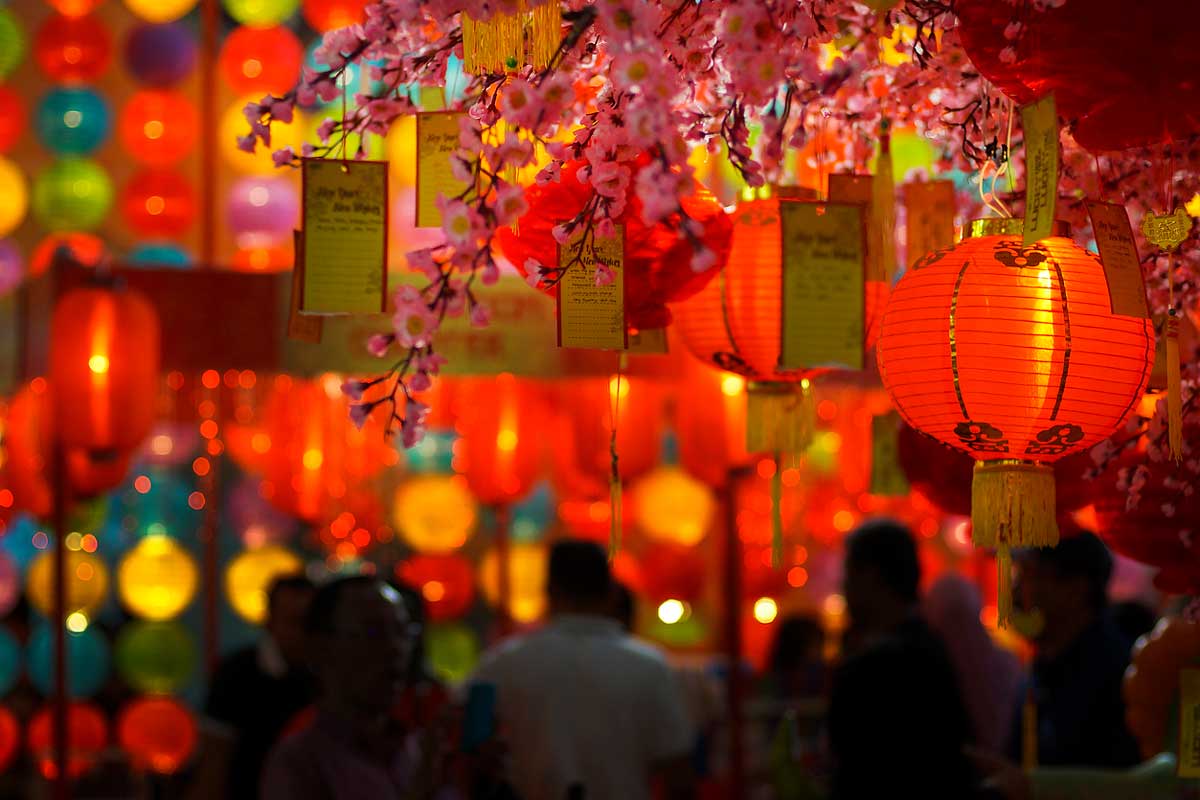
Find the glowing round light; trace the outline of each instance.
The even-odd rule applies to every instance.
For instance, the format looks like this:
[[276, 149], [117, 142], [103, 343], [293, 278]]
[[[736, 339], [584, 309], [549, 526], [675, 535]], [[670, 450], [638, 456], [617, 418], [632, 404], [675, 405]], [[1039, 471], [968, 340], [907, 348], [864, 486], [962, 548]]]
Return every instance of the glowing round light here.
[[119, 741], [135, 768], [162, 774], [172, 774], [185, 764], [194, 752], [198, 738], [196, 722], [189, 710], [178, 701], [167, 697], [148, 697], [136, 699], [122, 710], [117, 725]]
[[0, 237], [7, 236], [24, 220], [28, 209], [28, 192], [24, 175], [14, 162], [0, 157], [0, 197], [4, 197], [4, 202], [0, 204]]
[[325, 32], [363, 22], [365, 18], [364, 9], [370, 0], [303, 0], [302, 13], [309, 25], [319, 32]]
[[[67, 721], [68, 757], [66, 774], [75, 777], [82, 775], [95, 765], [108, 742], [108, 727], [104, 713], [91, 703], [71, 703], [68, 707]], [[44, 778], [53, 779], [59, 771], [54, 752], [55, 717], [52, 707], [48, 706], [39, 710], [29, 722], [27, 730], [27, 745], [29, 752]]]
[[180, 23], [146, 24], [136, 26], [127, 36], [124, 51], [125, 63], [128, 69], [140, 83], [153, 88], [166, 88], [178, 83], [188, 76], [194, 68], [197, 60], [197, 46], [195, 38], [185, 25]]
[[147, 170], [135, 174], [121, 191], [120, 202], [123, 217], [135, 232], [144, 236], [174, 237], [184, 234], [193, 223], [196, 211], [196, 203], [191, 185], [185, 177], [178, 172], [163, 170]]
[[26, 41], [24, 32], [15, 16], [7, 9], [0, 7], [0, 79], [4, 79], [23, 62], [25, 57]]
[[79, 17], [89, 13], [99, 4], [100, 0], [48, 0], [48, 4], [61, 14], [68, 17]]
[[474, 499], [461, 478], [450, 476], [423, 475], [413, 477], [400, 486], [395, 495], [394, 521], [402, 539], [418, 553], [448, 553], [461, 547], [467, 541], [477, 523], [477, 511]]
[[6, 695], [18, 681], [21, 675], [23, 663], [21, 645], [7, 628], [0, 628], [0, 695]]
[[88, 155], [105, 142], [110, 132], [111, 122], [107, 105], [101, 96], [87, 89], [57, 89], [47, 94], [39, 106], [36, 118], [37, 133], [42, 143], [50, 150], [61, 155]]
[[459, 618], [469, 610], [474, 600], [474, 571], [472, 563], [463, 557], [455, 555], [415, 555], [397, 565], [395, 574], [405, 584], [419, 591], [425, 601], [426, 612], [431, 621], [438, 622]]
[[[66, 552], [66, 613], [81, 612], [91, 619], [107, 599], [109, 583], [108, 569], [102, 559], [93, 554], [80, 550]], [[32, 606], [43, 615], [49, 617], [53, 612], [53, 552], [46, 551], [39, 554], [30, 564], [26, 578], [27, 596]]]
[[227, 566], [225, 578], [226, 596], [234, 611], [245, 620], [258, 625], [265, 620], [267, 608], [267, 593], [272, 582], [279, 577], [300, 573], [303, 569], [303, 562], [296, 554], [278, 545], [267, 545], [260, 548], [242, 552]]
[[246, 249], [273, 247], [291, 242], [293, 229], [297, 226], [300, 212], [300, 202], [294, 183], [283, 176], [249, 176], [235, 181], [231, 187], [227, 208], [228, 225], [238, 247]]
[[224, 6], [229, 15], [242, 25], [263, 28], [281, 24], [295, 13], [299, 4], [299, 0], [222, 0]]
[[159, 621], [172, 619], [184, 611], [195, 595], [199, 581], [199, 573], [193, 557], [176, 540], [164, 535], [145, 536], [122, 560], [118, 570], [118, 592], [123, 605], [134, 615], [140, 618]]
[[239, 94], [265, 92], [281, 95], [294, 87], [300, 75], [304, 51], [297, 37], [285, 26], [266, 28], [239, 27], [226, 38], [219, 57], [221, 73], [228, 85]]
[[774, 599], [767, 597], [762, 597], [755, 601], [753, 608], [753, 614], [756, 621], [763, 624], [768, 624], [772, 622], [776, 619], [778, 612], [778, 606]]
[[271, 144], [268, 148], [259, 141], [255, 153], [248, 153], [238, 148], [237, 139], [249, 133], [249, 125], [242, 111], [249, 102], [258, 102], [262, 95], [249, 95], [230, 104], [222, 114], [218, 128], [218, 134], [223, 158], [228, 165], [238, 172], [263, 175], [277, 172], [272, 156], [274, 150], [290, 145], [297, 154], [302, 149], [305, 126], [304, 115], [296, 111], [292, 124], [272, 123], [271, 128]]
[[90, 230], [100, 226], [107, 214], [113, 200], [113, 189], [106, 171], [94, 161], [77, 158], [63, 158], [42, 171], [35, 180], [33, 195], [33, 210], [39, 224], [50, 231]]
[[186, 157], [195, 145], [199, 124], [196, 107], [187, 96], [172, 90], [144, 90], [134, 94], [121, 109], [118, 124], [118, 136], [123, 147], [135, 160], [155, 166], [165, 166], [173, 164]]
[[100, 20], [92, 16], [72, 17], [56, 14], [47, 17], [37, 32], [34, 42], [34, 55], [40, 67], [54, 82], [67, 83], [93, 81], [101, 76], [111, 62], [112, 48], [111, 37], [107, 28]]
[[181, 18], [195, 7], [199, 0], [123, 0], [131, 12], [147, 22], [158, 23], [167, 23]]
[[427, 658], [436, 676], [443, 681], [449, 683], [457, 683], [468, 677], [477, 664], [480, 651], [479, 641], [474, 632], [467, 626], [455, 623], [443, 623], [429, 626], [426, 635]]
[[93, 354], [88, 361], [88, 365], [91, 372], [95, 374], [103, 374], [108, 372], [109, 366], [109, 360], [105, 355], [99, 354]]
[[673, 625], [679, 622], [685, 617], [686, 605], [682, 602], [676, 599], [669, 599], [662, 602], [657, 609], [657, 615], [660, 621], [668, 625]]
[[[548, 553], [546, 547], [540, 544], [513, 542], [508, 549], [509, 605], [508, 611], [511, 618], [520, 623], [530, 623], [536, 621], [544, 614], [546, 605], [546, 578], [548, 563]], [[494, 607], [500, 604], [500, 561], [498, 551], [492, 547], [485, 555], [480, 566], [480, 584], [485, 598]]]
[[[67, 682], [68, 694], [75, 699], [90, 697], [99, 691], [107, 681], [110, 668], [109, 647], [103, 635], [96, 628], [89, 627], [80, 632], [70, 632], [66, 633], [67, 653]], [[44, 695], [51, 695], [54, 685], [54, 639], [52, 626], [41, 624], [36, 626], [30, 638], [26, 655], [26, 674], [36, 689]]]
[[710, 489], [678, 466], [660, 467], [639, 480], [633, 487], [632, 498], [637, 523], [649, 538], [692, 547], [702, 541], [712, 524], [716, 505]]

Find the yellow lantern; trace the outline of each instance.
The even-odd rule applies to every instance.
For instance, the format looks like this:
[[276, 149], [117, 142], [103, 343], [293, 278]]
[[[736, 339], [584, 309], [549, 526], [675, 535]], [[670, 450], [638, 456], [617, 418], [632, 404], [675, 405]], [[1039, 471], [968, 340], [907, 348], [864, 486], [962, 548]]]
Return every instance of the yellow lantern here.
[[[544, 545], [535, 543], [511, 543], [508, 549], [508, 614], [514, 621], [525, 624], [535, 622], [546, 612], [546, 585], [548, 566], [548, 551]], [[485, 555], [480, 567], [480, 583], [485, 597], [493, 607], [500, 604], [500, 562], [498, 549], [492, 547]]]
[[452, 552], [464, 545], [476, 526], [478, 513], [475, 500], [468, 489], [465, 480], [458, 476], [432, 475], [419, 475], [400, 486], [395, 495], [394, 522], [403, 540], [417, 552], [435, 554]]
[[[94, 554], [81, 550], [68, 550], [65, 555], [66, 601], [66, 612], [68, 616], [78, 613], [90, 619], [106, 601], [109, 585], [109, 572], [102, 559]], [[27, 596], [34, 608], [47, 617], [54, 613], [54, 555], [51, 550], [41, 554], [30, 564], [27, 575]]]
[[631, 490], [636, 522], [641, 530], [651, 539], [687, 546], [694, 546], [702, 541], [713, 521], [715, 502], [708, 487], [677, 466], [659, 467], [639, 480]]
[[285, 146], [291, 146], [298, 155], [301, 151], [304, 138], [304, 118], [298, 110], [295, 114], [291, 124], [275, 123], [271, 124], [271, 146], [264, 146], [260, 140], [254, 153], [249, 153], [237, 148], [237, 138], [249, 133], [249, 125], [242, 112], [248, 102], [257, 102], [262, 96], [246, 96], [230, 105], [222, 115], [218, 133], [223, 155], [228, 165], [239, 173], [264, 174], [275, 173], [278, 168], [274, 165], [272, 152]]
[[405, 115], [398, 118], [389, 131], [386, 142], [393, 186], [400, 189], [414, 187], [416, 182], [416, 117], [412, 115]]
[[6, 198], [0, 205], [0, 238], [6, 236], [18, 227], [25, 217], [28, 209], [28, 191], [25, 179], [20, 169], [11, 161], [0, 157], [0, 197]]
[[197, 5], [198, 0], [124, 0], [126, 6], [136, 15], [147, 22], [156, 23], [167, 23], [181, 18]]
[[166, 621], [174, 618], [184, 611], [196, 595], [199, 579], [198, 568], [190, 553], [174, 539], [165, 535], [151, 535], [143, 538], [122, 560], [118, 569], [118, 594], [122, 603], [134, 616], [151, 621]]
[[260, 624], [266, 619], [268, 598], [267, 594], [272, 584], [277, 578], [302, 572], [304, 564], [300, 557], [286, 548], [276, 545], [268, 545], [257, 549], [245, 551], [236, 557], [226, 568], [225, 585], [228, 602], [237, 614], [253, 624]]

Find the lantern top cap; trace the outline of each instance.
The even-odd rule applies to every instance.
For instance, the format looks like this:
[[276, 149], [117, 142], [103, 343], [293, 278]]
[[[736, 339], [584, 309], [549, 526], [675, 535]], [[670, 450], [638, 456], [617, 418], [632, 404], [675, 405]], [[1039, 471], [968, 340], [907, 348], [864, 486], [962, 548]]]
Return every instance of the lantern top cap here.
[[[963, 239], [1003, 235], [1022, 235], [1024, 231], [1024, 219], [1019, 217], [1005, 218], [999, 217], [972, 220], [963, 231]], [[1060, 219], [1054, 221], [1053, 236], [1069, 237], [1071, 232], [1069, 222]]]

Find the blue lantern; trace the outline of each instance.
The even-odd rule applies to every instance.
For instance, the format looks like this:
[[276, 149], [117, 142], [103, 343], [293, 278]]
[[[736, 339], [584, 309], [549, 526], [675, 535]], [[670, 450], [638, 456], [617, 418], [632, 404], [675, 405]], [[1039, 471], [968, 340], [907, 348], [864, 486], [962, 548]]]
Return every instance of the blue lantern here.
[[104, 99], [89, 89], [65, 88], [52, 91], [44, 97], [37, 111], [36, 128], [40, 140], [50, 150], [59, 155], [88, 155], [107, 140], [111, 125], [110, 113]]

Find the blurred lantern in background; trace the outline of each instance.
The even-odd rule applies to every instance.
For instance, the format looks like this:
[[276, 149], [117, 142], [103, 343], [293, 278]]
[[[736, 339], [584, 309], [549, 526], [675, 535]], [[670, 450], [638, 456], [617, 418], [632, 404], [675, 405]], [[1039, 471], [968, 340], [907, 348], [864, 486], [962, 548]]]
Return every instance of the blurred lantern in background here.
[[113, 188], [107, 172], [94, 161], [72, 157], [58, 160], [41, 171], [34, 182], [33, 201], [34, 214], [41, 226], [52, 231], [90, 230], [102, 225], [113, 200]]
[[87, 233], [71, 232], [50, 234], [42, 239], [34, 249], [30, 259], [29, 270], [30, 277], [36, 277], [44, 274], [51, 265], [58, 250], [64, 249], [72, 261], [81, 266], [95, 268], [106, 255], [105, 245], [99, 237]]
[[676, 465], [657, 468], [634, 483], [631, 494], [636, 522], [641, 530], [648, 538], [690, 547], [699, 544], [707, 534], [712, 524], [716, 508], [715, 500], [710, 489]]
[[706, 564], [702, 554], [693, 549], [670, 543], [657, 543], [646, 548], [637, 561], [638, 586], [630, 587], [644, 596], [655, 606], [672, 599], [686, 603], [693, 603], [699, 600], [704, 590], [706, 571]]
[[[526, 624], [537, 621], [545, 613], [548, 552], [543, 544], [513, 542], [507, 547], [508, 607], [508, 616], [517, 623]], [[501, 603], [500, 551], [493, 546], [485, 553], [479, 568], [479, 581], [484, 596], [490, 605], [498, 608]]]
[[396, 576], [405, 584], [421, 594], [428, 617], [432, 622], [441, 622], [461, 617], [469, 610], [474, 600], [474, 568], [470, 561], [458, 555], [416, 555], [396, 565]]
[[197, 5], [198, 0], [124, 0], [125, 5], [136, 15], [147, 22], [156, 23], [165, 23], [172, 22], [184, 16]]
[[299, 4], [299, 0], [222, 0], [225, 10], [240, 24], [254, 27], [263, 28], [278, 25], [285, 21], [295, 13]]
[[130, 250], [126, 257], [126, 261], [133, 266], [138, 266], [156, 268], [185, 268], [194, 263], [191, 255], [184, 249], [175, 245], [165, 244], [146, 244], [140, 245]]
[[21, 728], [20, 723], [8, 707], [0, 707], [0, 771], [7, 770], [13, 762], [20, 749], [21, 739]]
[[470, 676], [478, 661], [480, 650], [479, 641], [472, 629], [465, 625], [453, 623], [429, 625], [426, 636], [427, 657], [435, 675], [443, 682], [457, 684]]
[[0, 157], [0, 196], [5, 197], [5, 203], [0, 204], [0, 236], [7, 236], [24, 220], [28, 209], [28, 190], [25, 176], [14, 162]]
[[306, 127], [304, 115], [297, 111], [291, 124], [271, 126], [271, 147], [258, 146], [254, 153], [245, 152], [237, 146], [237, 138], [244, 134], [247, 123], [243, 112], [248, 102], [259, 103], [262, 93], [255, 95], [246, 95], [230, 104], [221, 115], [217, 132], [222, 156], [228, 166], [237, 173], [265, 175], [279, 174], [271, 153], [285, 146], [289, 146], [297, 153], [301, 152]]
[[199, 571], [193, 558], [176, 540], [164, 535], [145, 536], [122, 560], [117, 575], [119, 596], [124, 607], [137, 617], [154, 621], [171, 620], [183, 612], [195, 596], [199, 582]]
[[279, 545], [267, 545], [259, 548], [244, 551], [235, 557], [226, 567], [225, 578], [226, 595], [230, 605], [241, 618], [254, 624], [261, 624], [266, 618], [268, 598], [267, 594], [271, 584], [278, 578], [302, 573], [304, 565], [299, 556]]
[[0, 79], [4, 79], [16, 69], [23, 62], [25, 57], [26, 41], [25, 34], [19, 23], [13, 14], [5, 8], [0, 7]]
[[[71, 617], [68, 617], [66, 638], [67, 656], [67, 693], [73, 699], [87, 698], [96, 694], [107, 681], [111, 667], [109, 649], [103, 634], [93, 627], [83, 627], [76, 631]], [[48, 623], [36, 625], [28, 642], [26, 657], [26, 673], [32, 684], [42, 695], [49, 696], [54, 692], [55, 669], [53, 629]]]
[[159, 25], [149, 24], [138, 25], [130, 31], [125, 42], [124, 56], [127, 69], [140, 83], [153, 88], [168, 88], [178, 83], [188, 76], [194, 68], [197, 60], [197, 46], [194, 36], [183, 23], [168, 23]]
[[24, 264], [20, 249], [14, 240], [0, 239], [0, 296], [3, 296], [20, 284], [24, 277]]
[[478, 518], [475, 500], [461, 476], [419, 475], [406, 480], [396, 491], [394, 505], [394, 523], [403, 541], [419, 553], [434, 554], [449, 553], [463, 546], [474, 531]]
[[[72, 777], [79, 777], [94, 767], [108, 744], [108, 726], [104, 713], [92, 703], [71, 702], [67, 709], [67, 737], [68, 745], [67, 774]], [[37, 711], [29, 722], [27, 729], [27, 745], [29, 754], [45, 779], [54, 779], [58, 773], [58, 766], [54, 754], [55, 716], [51, 707], [47, 706]]]
[[225, 39], [219, 58], [222, 76], [230, 87], [238, 94], [269, 92], [281, 96], [295, 86], [300, 75], [304, 50], [295, 35], [284, 26], [265, 28], [239, 27]]
[[1125, 719], [1130, 731], [1137, 739], [1143, 756], [1148, 759], [1163, 751], [1164, 741], [1173, 741], [1179, 726], [1181, 678], [1184, 673], [1196, 668], [1200, 661], [1200, 627], [1195, 622], [1179, 617], [1164, 617], [1148, 635], [1140, 637], [1134, 645], [1131, 663], [1124, 675], [1122, 695], [1125, 703]]
[[174, 237], [184, 234], [193, 223], [196, 211], [196, 202], [191, 185], [179, 172], [160, 170], [145, 170], [134, 175], [122, 190], [120, 200], [123, 217], [132, 229], [139, 235], [151, 237]]
[[0, 695], [7, 695], [21, 677], [23, 663], [21, 645], [8, 629], [0, 629]]
[[[21, 596], [22, 578], [18, 565], [9, 555], [0, 552], [0, 617], [6, 617], [16, 605]], [[0, 696], [5, 692], [0, 691]]]
[[121, 711], [117, 724], [117, 735], [122, 748], [128, 754], [135, 769], [164, 774], [174, 774], [192, 757], [198, 740], [196, 723], [190, 711], [178, 701], [167, 697], [146, 697], [134, 700]]
[[731, 469], [748, 464], [751, 458], [745, 447], [745, 379], [739, 375], [709, 368], [690, 358], [683, 358], [684, 378], [679, 385], [672, 407], [680, 464], [688, 473], [712, 487], [718, 488], [727, 485]]
[[506, 373], [490, 378], [464, 379], [455, 381], [454, 401], [459, 437], [456, 447], [454, 464], [457, 471], [464, 475], [471, 493], [484, 506], [506, 506], [522, 498], [530, 491], [542, 468], [545, 442], [543, 429], [548, 410], [541, 387]]
[[61, 83], [73, 83], [94, 81], [102, 75], [107, 68], [111, 59], [112, 43], [109, 31], [100, 19], [90, 16], [70, 17], [53, 13], [44, 20], [35, 37], [33, 46], [35, 58], [43, 71], [53, 81]]
[[135, 290], [98, 286], [73, 289], [58, 299], [51, 322], [50, 379], [55, 410], [56, 436], [65, 446], [96, 451], [107, 450], [130, 451], [138, 447], [153, 428], [159, 384], [159, 322], [152, 304]]
[[107, 140], [111, 127], [110, 113], [106, 102], [101, 96], [87, 89], [57, 89], [48, 93], [41, 102], [37, 110], [36, 124], [39, 140], [51, 151], [60, 155], [82, 156], [90, 154]]
[[187, 156], [195, 144], [200, 126], [196, 108], [186, 95], [173, 90], [143, 90], [132, 95], [122, 108], [119, 115], [118, 133], [121, 144], [128, 154], [137, 161], [154, 166], [170, 166]]
[[[80, 550], [68, 550], [66, 557], [66, 612], [68, 617], [79, 614], [84, 622], [93, 619], [108, 598], [109, 584], [109, 571], [103, 560], [95, 554]], [[52, 552], [46, 551], [41, 553], [30, 563], [26, 577], [26, 595], [32, 607], [46, 618], [53, 617], [53, 563], [54, 557]]]
[[169, 694], [177, 692], [187, 685], [193, 676], [198, 659], [195, 643], [187, 628], [178, 622], [139, 622], [123, 625], [116, 641], [114, 661], [118, 672], [124, 681], [137, 691], [153, 694]]
[[12, 148], [24, 132], [27, 124], [25, 102], [21, 95], [9, 87], [0, 85], [0, 155]]
[[292, 232], [298, 224], [300, 205], [297, 191], [291, 182], [281, 177], [261, 176], [252, 176], [239, 179], [231, 186], [227, 209], [227, 222], [238, 247], [245, 249], [270, 247], [289, 242], [292, 237]]
[[79, 17], [89, 13], [99, 4], [101, 0], [48, 0], [48, 4], [62, 15], [69, 17]]
[[321, 33], [363, 22], [365, 18], [365, 8], [370, 0], [303, 0], [302, 13], [305, 19], [312, 28]]

